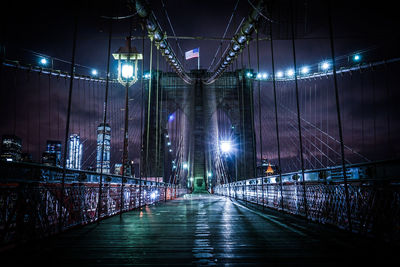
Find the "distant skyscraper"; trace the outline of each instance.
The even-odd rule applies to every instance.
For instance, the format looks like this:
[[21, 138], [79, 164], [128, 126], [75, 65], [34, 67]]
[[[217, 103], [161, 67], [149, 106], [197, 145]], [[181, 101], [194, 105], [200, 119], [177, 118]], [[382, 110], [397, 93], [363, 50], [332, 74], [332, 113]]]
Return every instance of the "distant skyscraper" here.
[[22, 146], [22, 140], [18, 137], [14, 135], [3, 135], [2, 139], [1, 152], [0, 159], [6, 161], [19, 161], [21, 160]]
[[54, 166], [60, 166], [61, 164], [61, 150], [62, 144], [61, 146], [61, 141], [48, 140], [47, 143], [46, 150], [43, 154], [42, 159], [42, 163]]
[[80, 139], [79, 135], [75, 134], [74, 134], [70, 136], [68, 144], [68, 155], [66, 165], [67, 163], [67, 168], [76, 169], [81, 169], [82, 153], [82, 144], [80, 143]]
[[114, 174], [118, 175], [122, 175], [122, 164], [120, 163], [116, 163], [114, 166]]
[[[110, 157], [111, 135], [111, 127], [107, 124], [105, 124], [105, 128], [102, 122], [98, 127], [97, 130], [97, 161], [96, 168], [97, 172], [101, 172], [102, 168], [103, 169], [103, 173], [110, 173]], [[103, 135], [103, 130], [105, 129], [104, 134], [104, 144], [103, 161], [103, 165], [101, 156], [102, 155]]]

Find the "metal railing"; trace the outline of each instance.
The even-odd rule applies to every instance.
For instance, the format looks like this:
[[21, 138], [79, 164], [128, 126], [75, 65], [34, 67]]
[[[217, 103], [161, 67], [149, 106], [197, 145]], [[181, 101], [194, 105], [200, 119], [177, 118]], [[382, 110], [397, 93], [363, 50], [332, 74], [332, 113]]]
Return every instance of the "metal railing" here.
[[[306, 190], [304, 191], [301, 172], [282, 174], [282, 184], [278, 175], [250, 179], [217, 186], [213, 189], [215, 194], [234, 198], [258, 205], [262, 208], [266, 207], [306, 217], [308, 219], [321, 223], [334, 225], [343, 229], [349, 229], [344, 183], [340, 166], [325, 169], [305, 171], [304, 181]], [[360, 164], [346, 165], [346, 174], [348, 181], [350, 216], [353, 232], [382, 238], [390, 240], [400, 240], [400, 165], [398, 160]]]
[[178, 187], [167, 183], [141, 180], [134, 178], [107, 174], [103, 174], [103, 184], [101, 190], [101, 202], [98, 206], [99, 196], [100, 174], [93, 172], [67, 169], [66, 180], [63, 188], [61, 183], [62, 173], [62, 168], [27, 163], [5, 162], [0, 162], [0, 222], [1, 246], [30, 240], [43, 238], [60, 232], [75, 226], [88, 224], [120, 213], [133, 210], [138, 207], [174, 199], [186, 193], [187, 189]]

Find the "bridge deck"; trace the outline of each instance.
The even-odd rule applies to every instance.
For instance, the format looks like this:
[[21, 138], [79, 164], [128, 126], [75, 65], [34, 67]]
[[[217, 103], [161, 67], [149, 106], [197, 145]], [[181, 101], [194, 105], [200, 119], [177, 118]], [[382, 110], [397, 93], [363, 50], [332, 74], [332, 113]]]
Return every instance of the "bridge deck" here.
[[8, 265], [16, 266], [16, 263], [35, 264], [54, 266], [66, 265], [64, 266], [83, 265], [87, 266], [162, 265], [241, 265], [321, 265], [353, 262], [358, 265], [364, 263], [368, 265], [375, 261], [381, 263], [390, 262], [391, 249], [374, 243], [367, 239], [349, 235], [345, 232], [307, 222], [302, 219], [269, 210], [263, 212], [250, 209], [243, 204], [221, 197], [192, 195], [159, 205], [149, 206], [139, 210], [123, 214], [122, 219], [118, 216], [103, 220], [99, 225], [95, 224], [73, 229], [34, 245], [28, 244], [1, 255], [3, 267], [4, 260], [8, 261]]

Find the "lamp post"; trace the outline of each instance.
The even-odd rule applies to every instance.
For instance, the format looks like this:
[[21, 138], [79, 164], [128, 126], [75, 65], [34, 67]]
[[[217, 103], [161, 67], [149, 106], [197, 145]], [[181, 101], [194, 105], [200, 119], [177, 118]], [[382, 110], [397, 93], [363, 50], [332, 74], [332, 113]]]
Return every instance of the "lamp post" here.
[[125, 47], [120, 47], [116, 52], [112, 54], [114, 59], [118, 61], [118, 82], [125, 86], [125, 115], [124, 138], [124, 146], [122, 162], [122, 166], [123, 170], [122, 174], [125, 175], [127, 174], [127, 170], [126, 166], [128, 161], [128, 123], [129, 110], [128, 109], [129, 93], [128, 95], [129, 87], [132, 85], [138, 80], [138, 61], [143, 59], [143, 55], [139, 53], [135, 47], [131, 47], [131, 38], [127, 36], [127, 43]]
[[[122, 161], [122, 175], [126, 177], [127, 173], [128, 153], [128, 126], [129, 114], [128, 109], [129, 93], [128, 95], [129, 87], [132, 85], [138, 80], [138, 61], [143, 59], [143, 55], [139, 53], [135, 47], [131, 47], [131, 37], [127, 37], [127, 42], [125, 47], [120, 47], [116, 52], [112, 54], [114, 59], [118, 61], [118, 82], [126, 87], [125, 94], [125, 114], [124, 137], [124, 145]], [[122, 179], [121, 190], [121, 213], [122, 215], [123, 203], [123, 185], [125, 181], [125, 177]]]

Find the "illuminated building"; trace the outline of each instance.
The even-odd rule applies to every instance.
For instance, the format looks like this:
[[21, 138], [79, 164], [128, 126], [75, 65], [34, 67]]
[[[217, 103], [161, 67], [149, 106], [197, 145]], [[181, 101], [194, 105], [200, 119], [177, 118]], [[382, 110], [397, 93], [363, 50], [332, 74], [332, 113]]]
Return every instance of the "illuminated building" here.
[[61, 166], [61, 148], [62, 146], [61, 141], [48, 140], [47, 142], [46, 151], [43, 153], [42, 158], [42, 163], [47, 165], [56, 166]]
[[79, 135], [75, 134], [74, 134], [70, 136], [68, 144], [68, 152], [67, 163], [66, 161], [67, 168], [74, 169], [81, 169], [82, 153], [82, 144], [80, 143], [80, 139]]
[[122, 175], [122, 164], [120, 163], [116, 163], [114, 166], [114, 174], [118, 175]]
[[3, 135], [2, 139], [1, 152], [0, 159], [6, 161], [20, 161], [21, 159], [22, 145], [22, 140], [18, 137], [14, 135]]
[[[96, 171], [99, 172], [106, 173], [110, 173], [110, 160], [111, 138], [111, 128], [108, 124], [104, 124], [102, 123], [98, 126], [97, 131], [97, 144]], [[104, 145], [103, 160], [101, 157], [102, 153], [103, 139], [103, 130], [104, 132]]]

